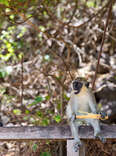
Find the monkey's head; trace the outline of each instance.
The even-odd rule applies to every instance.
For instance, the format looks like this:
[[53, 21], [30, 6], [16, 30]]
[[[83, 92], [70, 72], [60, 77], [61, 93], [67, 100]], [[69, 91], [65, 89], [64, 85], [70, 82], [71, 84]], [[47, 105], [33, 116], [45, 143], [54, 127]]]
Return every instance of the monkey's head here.
[[77, 94], [81, 91], [81, 89], [83, 86], [84, 84], [88, 89], [89, 85], [89, 81], [88, 83], [84, 78], [79, 77], [75, 79], [72, 83], [73, 91], [74, 89], [76, 95]]

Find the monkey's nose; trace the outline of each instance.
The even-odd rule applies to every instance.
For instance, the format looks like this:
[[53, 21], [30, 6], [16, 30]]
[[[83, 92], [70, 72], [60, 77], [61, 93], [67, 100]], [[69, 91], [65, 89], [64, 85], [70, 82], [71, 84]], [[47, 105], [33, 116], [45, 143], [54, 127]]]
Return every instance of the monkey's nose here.
[[79, 81], [74, 81], [73, 84], [73, 88], [74, 90], [78, 90], [82, 87], [82, 83], [78, 82]]

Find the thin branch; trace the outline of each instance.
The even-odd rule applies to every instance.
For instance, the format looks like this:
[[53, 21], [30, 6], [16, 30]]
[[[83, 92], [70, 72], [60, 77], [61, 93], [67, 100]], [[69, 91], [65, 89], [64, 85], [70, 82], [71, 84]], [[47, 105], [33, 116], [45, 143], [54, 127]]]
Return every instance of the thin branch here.
[[93, 91], [95, 87], [95, 83], [97, 75], [98, 69], [99, 69], [100, 59], [103, 49], [104, 42], [107, 28], [108, 26], [109, 21], [112, 9], [112, 7], [114, 0], [111, 0], [109, 7], [108, 14], [105, 26], [104, 27], [104, 31], [101, 45], [100, 50], [98, 55], [98, 59], [95, 73], [92, 85], [92, 86]]
[[78, 0], [76, 0], [75, 3], [76, 3], [75, 6], [74, 10], [73, 10], [71, 18], [70, 17], [68, 24], [67, 22], [68, 26], [70, 24], [72, 20], [75, 15], [77, 8], [78, 4]]
[[56, 52], [54, 53], [52, 51], [50, 52], [54, 54], [62, 60], [63, 63], [66, 68], [66, 69], [69, 73], [71, 80], [73, 80], [73, 77], [67, 64], [63, 58], [63, 57], [57, 54]]
[[[97, 13], [92, 15], [88, 20], [81, 24], [77, 26], [70, 25], [68, 26], [74, 28], [78, 28], [82, 27], [88, 23], [96, 17], [101, 13], [102, 13], [104, 9], [108, 7], [110, 3], [110, 1], [107, 2], [109, 3], [106, 3], [100, 10], [99, 9]], [[65, 25], [67, 25], [66, 23]]]
[[62, 87], [66, 92], [68, 90], [67, 86], [66, 86], [54, 75], [43, 72], [41, 73], [48, 77], [49, 76], [53, 78], [54, 80], [58, 82], [61, 87], [62, 85]]
[[23, 82], [23, 57], [22, 55], [21, 62], [21, 105], [23, 105], [23, 93], [24, 89]]

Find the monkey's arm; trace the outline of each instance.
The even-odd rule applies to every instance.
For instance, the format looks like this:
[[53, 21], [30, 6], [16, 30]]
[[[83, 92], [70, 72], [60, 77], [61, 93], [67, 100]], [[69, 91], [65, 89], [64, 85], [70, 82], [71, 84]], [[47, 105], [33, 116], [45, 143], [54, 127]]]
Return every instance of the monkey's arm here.
[[89, 92], [89, 105], [92, 112], [93, 113], [95, 113], [96, 115], [97, 111], [97, 106], [96, 102], [95, 97], [91, 90]]
[[69, 121], [73, 119], [74, 117], [73, 107], [74, 101], [72, 97], [71, 97], [68, 103], [66, 110], [66, 114]]

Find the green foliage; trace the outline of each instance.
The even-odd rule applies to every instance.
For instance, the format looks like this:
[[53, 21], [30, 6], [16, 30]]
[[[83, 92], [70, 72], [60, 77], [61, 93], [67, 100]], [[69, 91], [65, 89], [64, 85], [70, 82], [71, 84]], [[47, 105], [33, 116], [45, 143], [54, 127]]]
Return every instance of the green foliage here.
[[1, 68], [0, 71], [0, 78], [4, 78], [9, 75], [10, 75], [12, 71], [12, 67], [3, 67], [5, 68]]
[[24, 55], [22, 54], [24, 53], [20, 53], [18, 56], [19, 59], [21, 60]]
[[39, 96], [37, 96], [34, 101], [30, 104], [28, 105], [29, 107], [37, 104], [43, 101], [44, 101], [43, 97]]
[[61, 116], [60, 115], [56, 115], [55, 117], [54, 115], [54, 119], [58, 124], [61, 120]]
[[70, 97], [69, 97], [65, 94], [63, 95], [65, 100], [69, 101]]
[[94, 1], [87, 1], [87, 6], [90, 7], [94, 7]]
[[30, 114], [30, 111], [29, 110], [25, 110], [25, 114]]
[[50, 156], [52, 155], [48, 152], [43, 152], [39, 155], [42, 156]]
[[25, 121], [29, 120], [29, 116], [24, 116], [23, 119]]
[[45, 27], [41, 25], [40, 27], [39, 25], [39, 29], [43, 32], [45, 31]]
[[9, 6], [9, 1], [7, 0], [0, 0], [0, 4], [2, 4], [8, 6]]
[[37, 144], [33, 144], [32, 149], [35, 153], [38, 147], [38, 145]]
[[49, 119], [44, 117], [44, 119], [42, 121], [42, 125], [44, 126], [48, 126], [50, 122], [50, 120]]
[[50, 95], [47, 95], [45, 98], [46, 101], [49, 101], [51, 97]]
[[5, 71], [0, 69], [0, 78], [4, 78], [8, 75], [7, 74]]
[[0, 94], [2, 95], [6, 92], [6, 88], [2, 87], [0, 87]]
[[21, 110], [19, 109], [14, 109], [13, 112], [15, 115], [21, 115]]
[[43, 114], [39, 109], [36, 113], [38, 117], [43, 117]]
[[[21, 49], [24, 45], [23, 44], [22, 39], [19, 38], [23, 37], [24, 33], [26, 32], [26, 28], [22, 28], [21, 30], [16, 37], [15, 39], [14, 36], [15, 35], [14, 32], [16, 31], [16, 27], [15, 26], [11, 26], [6, 29], [8, 30], [4, 30], [1, 32], [0, 41], [1, 45], [0, 50], [0, 58], [4, 61], [9, 61], [10, 57], [11, 58], [16, 61], [17, 59], [21, 58], [22, 54], [23, 53], [19, 53], [19, 57], [16, 53], [16, 51]], [[18, 41], [17, 39], [18, 37]]]

